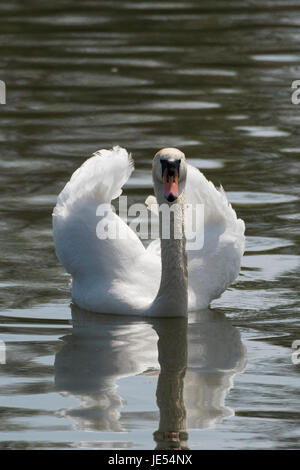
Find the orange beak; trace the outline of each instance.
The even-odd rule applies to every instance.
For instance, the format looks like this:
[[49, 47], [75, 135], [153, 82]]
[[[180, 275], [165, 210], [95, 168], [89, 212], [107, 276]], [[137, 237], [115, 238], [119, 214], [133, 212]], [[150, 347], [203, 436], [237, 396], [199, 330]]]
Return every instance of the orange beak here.
[[165, 198], [170, 202], [171, 202], [175, 201], [178, 197], [178, 173], [177, 169], [174, 169], [172, 175], [169, 175], [168, 169], [166, 168], [163, 173], [164, 193]]

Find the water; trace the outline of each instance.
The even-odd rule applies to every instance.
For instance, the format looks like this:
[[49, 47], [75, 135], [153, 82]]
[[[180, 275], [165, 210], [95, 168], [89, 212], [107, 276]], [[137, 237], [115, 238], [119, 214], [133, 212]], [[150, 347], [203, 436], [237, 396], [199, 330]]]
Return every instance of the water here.
[[[291, 103], [291, 81], [300, 78], [299, 20], [300, 6], [298, 0], [261, 0], [161, 2], [139, 1], [91, 1], [75, 4], [69, 0], [46, 2], [0, 2], [1, 78], [7, 84], [7, 104], [0, 106], [1, 123], [0, 136], [1, 257], [0, 402], [0, 448], [66, 448], [151, 449], [168, 445], [154, 432], [164, 425], [182, 427], [189, 435], [181, 434], [181, 446], [193, 449], [282, 449], [299, 448], [300, 429], [299, 382], [300, 365], [292, 362], [292, 341], [300, 339], [299, 322], [299, 169], [299, 107]], [[84, 314], [70, 305], [69, 278], [55, 257], [51, 229], [51, 214], [57, 195], [74, 170], [96, 150], [118, 144], [132, 151], [138, 169], [124, 191], [130, 202], [143, 202], [151, 190], [151, 156], [162, 146], [178, 146], [216, 185], [222, 184], [240, 217], [246, 221], [247, 246], [240, 277], [208, 311], [191, 315], [188, 326], [183, 320], [153, 321]]]

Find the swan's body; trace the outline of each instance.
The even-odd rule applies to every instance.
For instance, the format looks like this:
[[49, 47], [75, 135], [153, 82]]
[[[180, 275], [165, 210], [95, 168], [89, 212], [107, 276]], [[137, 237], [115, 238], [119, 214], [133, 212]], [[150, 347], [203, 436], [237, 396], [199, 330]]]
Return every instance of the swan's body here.
[[[99, 150], [75, 172], [58, 197], [57, 203], [53, 213], [53, 230], [57, 256], [65, 268], [72, 276], [72, 297], [74, 302], [82, 308], [96, 312], [156, 316], [184, 316], [189, 311], [206, 308], [212, 300], [219, 297], [238, 275], [244, 248], [244, 222], [240, 220], [228, 202], [223, 190], [218, 191], [199, 170], [186, 163], [183, 154], [175, 149], [165, 149], [157, 153], [153, 162], [153, 173], [154, 187], [158, 205], [166, 202], [170, 205], [176, 204], [179, 209], [175, 224], [181, 225], [184, 233], [184, 204], [204, 204], [204, 245], [199, 249], [186, 251], [186, 241], [184, 235], [179, 240], [172, 236], [173, 224], [169, 240], [153, 240], [146, 249], [136, 234], [111, 208], [110, 202], [121, 194], [122, 188], [133, 170], [133, 161], [125, 149], [115, 147], [111, 150]], [[167, 202], [160, 171], [162, 160], [181, 163], [181, 171], [178, 180], [178, 194], [172, 197], [172, 183], [166, 183], [171, 194]], [[99, 221], [113, 228], [122, 229], [122, 238], [99, 239], [97, 235], [97, 225]], [[97, 210], [100, 204], [108, 204], [105, 215], [99, 216]]]

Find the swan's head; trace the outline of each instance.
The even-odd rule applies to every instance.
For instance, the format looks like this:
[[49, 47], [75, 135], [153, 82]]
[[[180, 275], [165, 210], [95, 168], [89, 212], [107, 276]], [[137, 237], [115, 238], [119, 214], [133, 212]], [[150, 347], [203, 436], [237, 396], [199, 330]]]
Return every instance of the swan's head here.
[[152, 170], [155, 191], [157, 198], [160, 203], [165, 202], [174, 203], [183, 191], [185, 187], [187, 167], [184, 153], [176, 148], [163, 148], [156, 153], [153, 159]]

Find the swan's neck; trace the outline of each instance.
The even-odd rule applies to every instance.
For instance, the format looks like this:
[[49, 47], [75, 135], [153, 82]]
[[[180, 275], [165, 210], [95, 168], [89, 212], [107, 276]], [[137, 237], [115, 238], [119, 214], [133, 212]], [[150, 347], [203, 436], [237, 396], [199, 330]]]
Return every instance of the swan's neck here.
[[153, 307], [159, 316], [187, 316], [188, 291], [186, 242], [184, 232], [184, 207], [185, 197], [183, 191], [175, 203], [171, 207], [173, 208], [169, 211], [170, 219], [168, 215], [167, 205], [163, 199], [160, 205], [159, 215], [161, 249], [161, 259], [162, 267], [160, 287], [156, 299], [154, 300]]

